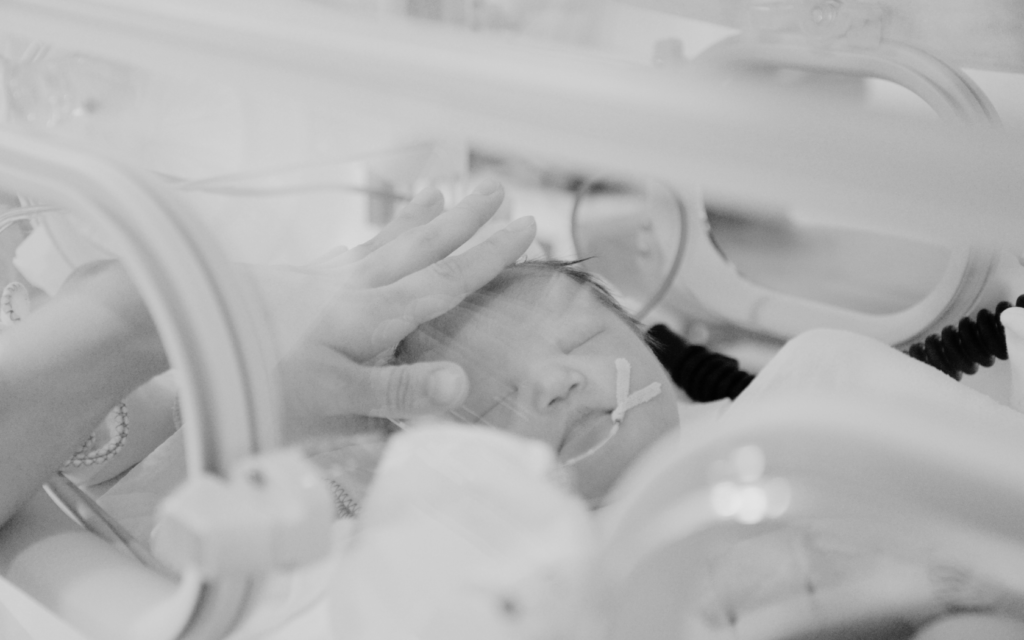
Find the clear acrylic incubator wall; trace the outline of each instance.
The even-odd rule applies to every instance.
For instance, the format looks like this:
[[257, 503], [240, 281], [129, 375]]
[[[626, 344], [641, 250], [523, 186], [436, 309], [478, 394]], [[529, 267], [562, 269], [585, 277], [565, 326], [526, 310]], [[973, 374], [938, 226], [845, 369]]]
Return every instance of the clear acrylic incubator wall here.
[[[899, 351], [1024, 290], [1024, 95], [1021, 10], [1009, 2], [868, 0], [604, 1], [316, 1], [14, 0], [0, 3], [0, 276], [0, 332], [32, 315], [87, 264], [114, 260], [124, 266], [159, 330], [172, 369], [135, 390], [99, 427], [92, 461], [64, 468], [0, 534], [0, 636], [16, 638], [871, 638], [1024, 637], [1024, 436], [1021, 319], [1014, 309], [1003, 313], [1009, 359], [958, 382]], [[504, 184], [505, 202], [466, 247], [519, 218], [534, 216], [539, 231], [527, 258], [581, 260], [643, 324], [665, 324], [691, 342], [721, 351], [757, 376], [734, 402], [698, 403], [678, 391], [680, 416], [695, 426], [658, 442], [626, 470], [600, 509], [578, 497], [552, 452], [534, 441], [441, 420], [335, 432], [328, 421], [300, 432], [291, 418], [317, 381], [290, 373], [283, 364], [326, 316], [344, 325], [347, 303], [324, 270], [389, 225], [422, 188], [437, 187], [450, 207], [490, 177]], [[361, 361], [383, 365], [390, 354], [366, 348]]]

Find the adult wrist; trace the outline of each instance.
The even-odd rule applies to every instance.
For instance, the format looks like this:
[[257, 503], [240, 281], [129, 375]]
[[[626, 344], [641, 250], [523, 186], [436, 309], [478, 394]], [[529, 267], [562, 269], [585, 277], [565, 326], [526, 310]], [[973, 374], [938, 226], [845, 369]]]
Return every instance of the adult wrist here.
[[159, 334], [147, 307], [137, 289], [120, 263], [111, 261], [88, 265], [80, 269], [68, 282], [67, 296], [81, 298], [81, 309], [93, 311], [96, 331], [107, 333], [111, 342], [116, 344], [125, 365], [137, 371], [136, 379], [144, 381], [167, 370], [169, 366]]

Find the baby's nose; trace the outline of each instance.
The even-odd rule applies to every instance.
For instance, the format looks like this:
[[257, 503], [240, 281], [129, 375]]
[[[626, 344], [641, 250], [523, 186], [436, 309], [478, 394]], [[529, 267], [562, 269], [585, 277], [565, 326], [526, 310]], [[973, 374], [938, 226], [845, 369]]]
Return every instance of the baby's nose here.
[[543, 413], [557, 409], [559, 405], [566, 402], [575, 394], [582, 392], [587, 387], [587, 380], [584, 373], [574, 368], [555, 363], [543, 363], [534, 367], [532, 378], [532, 403], [536, 411]]

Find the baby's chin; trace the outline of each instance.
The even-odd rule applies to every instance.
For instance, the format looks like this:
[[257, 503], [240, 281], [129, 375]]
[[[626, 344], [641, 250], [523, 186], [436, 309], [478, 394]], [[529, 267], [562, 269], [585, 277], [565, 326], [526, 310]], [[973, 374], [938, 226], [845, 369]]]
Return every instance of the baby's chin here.
[[603, 448], [590, 457], [569, 468], [577, 492], [592, 506], [600, 506], [619, 480], [640, 456], [667, 433], [678, 426], [678, 413], [674, 402], [662, 402], [639, 407], [626, 415], [619, 433]]

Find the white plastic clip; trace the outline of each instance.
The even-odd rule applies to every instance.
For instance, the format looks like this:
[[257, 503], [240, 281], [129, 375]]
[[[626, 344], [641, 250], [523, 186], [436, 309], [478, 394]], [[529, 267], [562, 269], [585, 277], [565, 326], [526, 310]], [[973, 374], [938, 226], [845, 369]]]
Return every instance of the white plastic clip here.
[[639, 390], [630, 394], [629, 389], [631, 366], [627, 360], [620, 358], [615, 361], [617, 372], [617, 378], [616, 395], [617, 405], [611, 416], [613, 423], [621, 423], [627, 411], [656, 397], [661, 393], [661, 383], [654, 382]]
[[589, 449], [584, 452], [565, 461], [563, 465], [571, 465], [589, 457], [602, 448], [617, 435], [622, 421], [627, 411], [656, 397], [661, 393], [661, 383], [654, 382], [631, 394], [629, 392], [631, 366], [627, 360], [619, 357], [615, 361], [616, 371], [616, 399], [617, 405], [611, 414], [612, 427], [605, 437]]
[[317, 467], [296, 449], [286, 449], [246, 460], [226, 479], [208, 474], [190, 479], [161, 504], [158, 515], [158, 524], [153, 534], [153, 552], [160, 560], [177, 569], [194, 568], [204, 577], [225, 576], [248, 576], [273, 570], [293, 568], [326, 555], [330, 546], [330, 530], [334, 517], [333, 498]]

